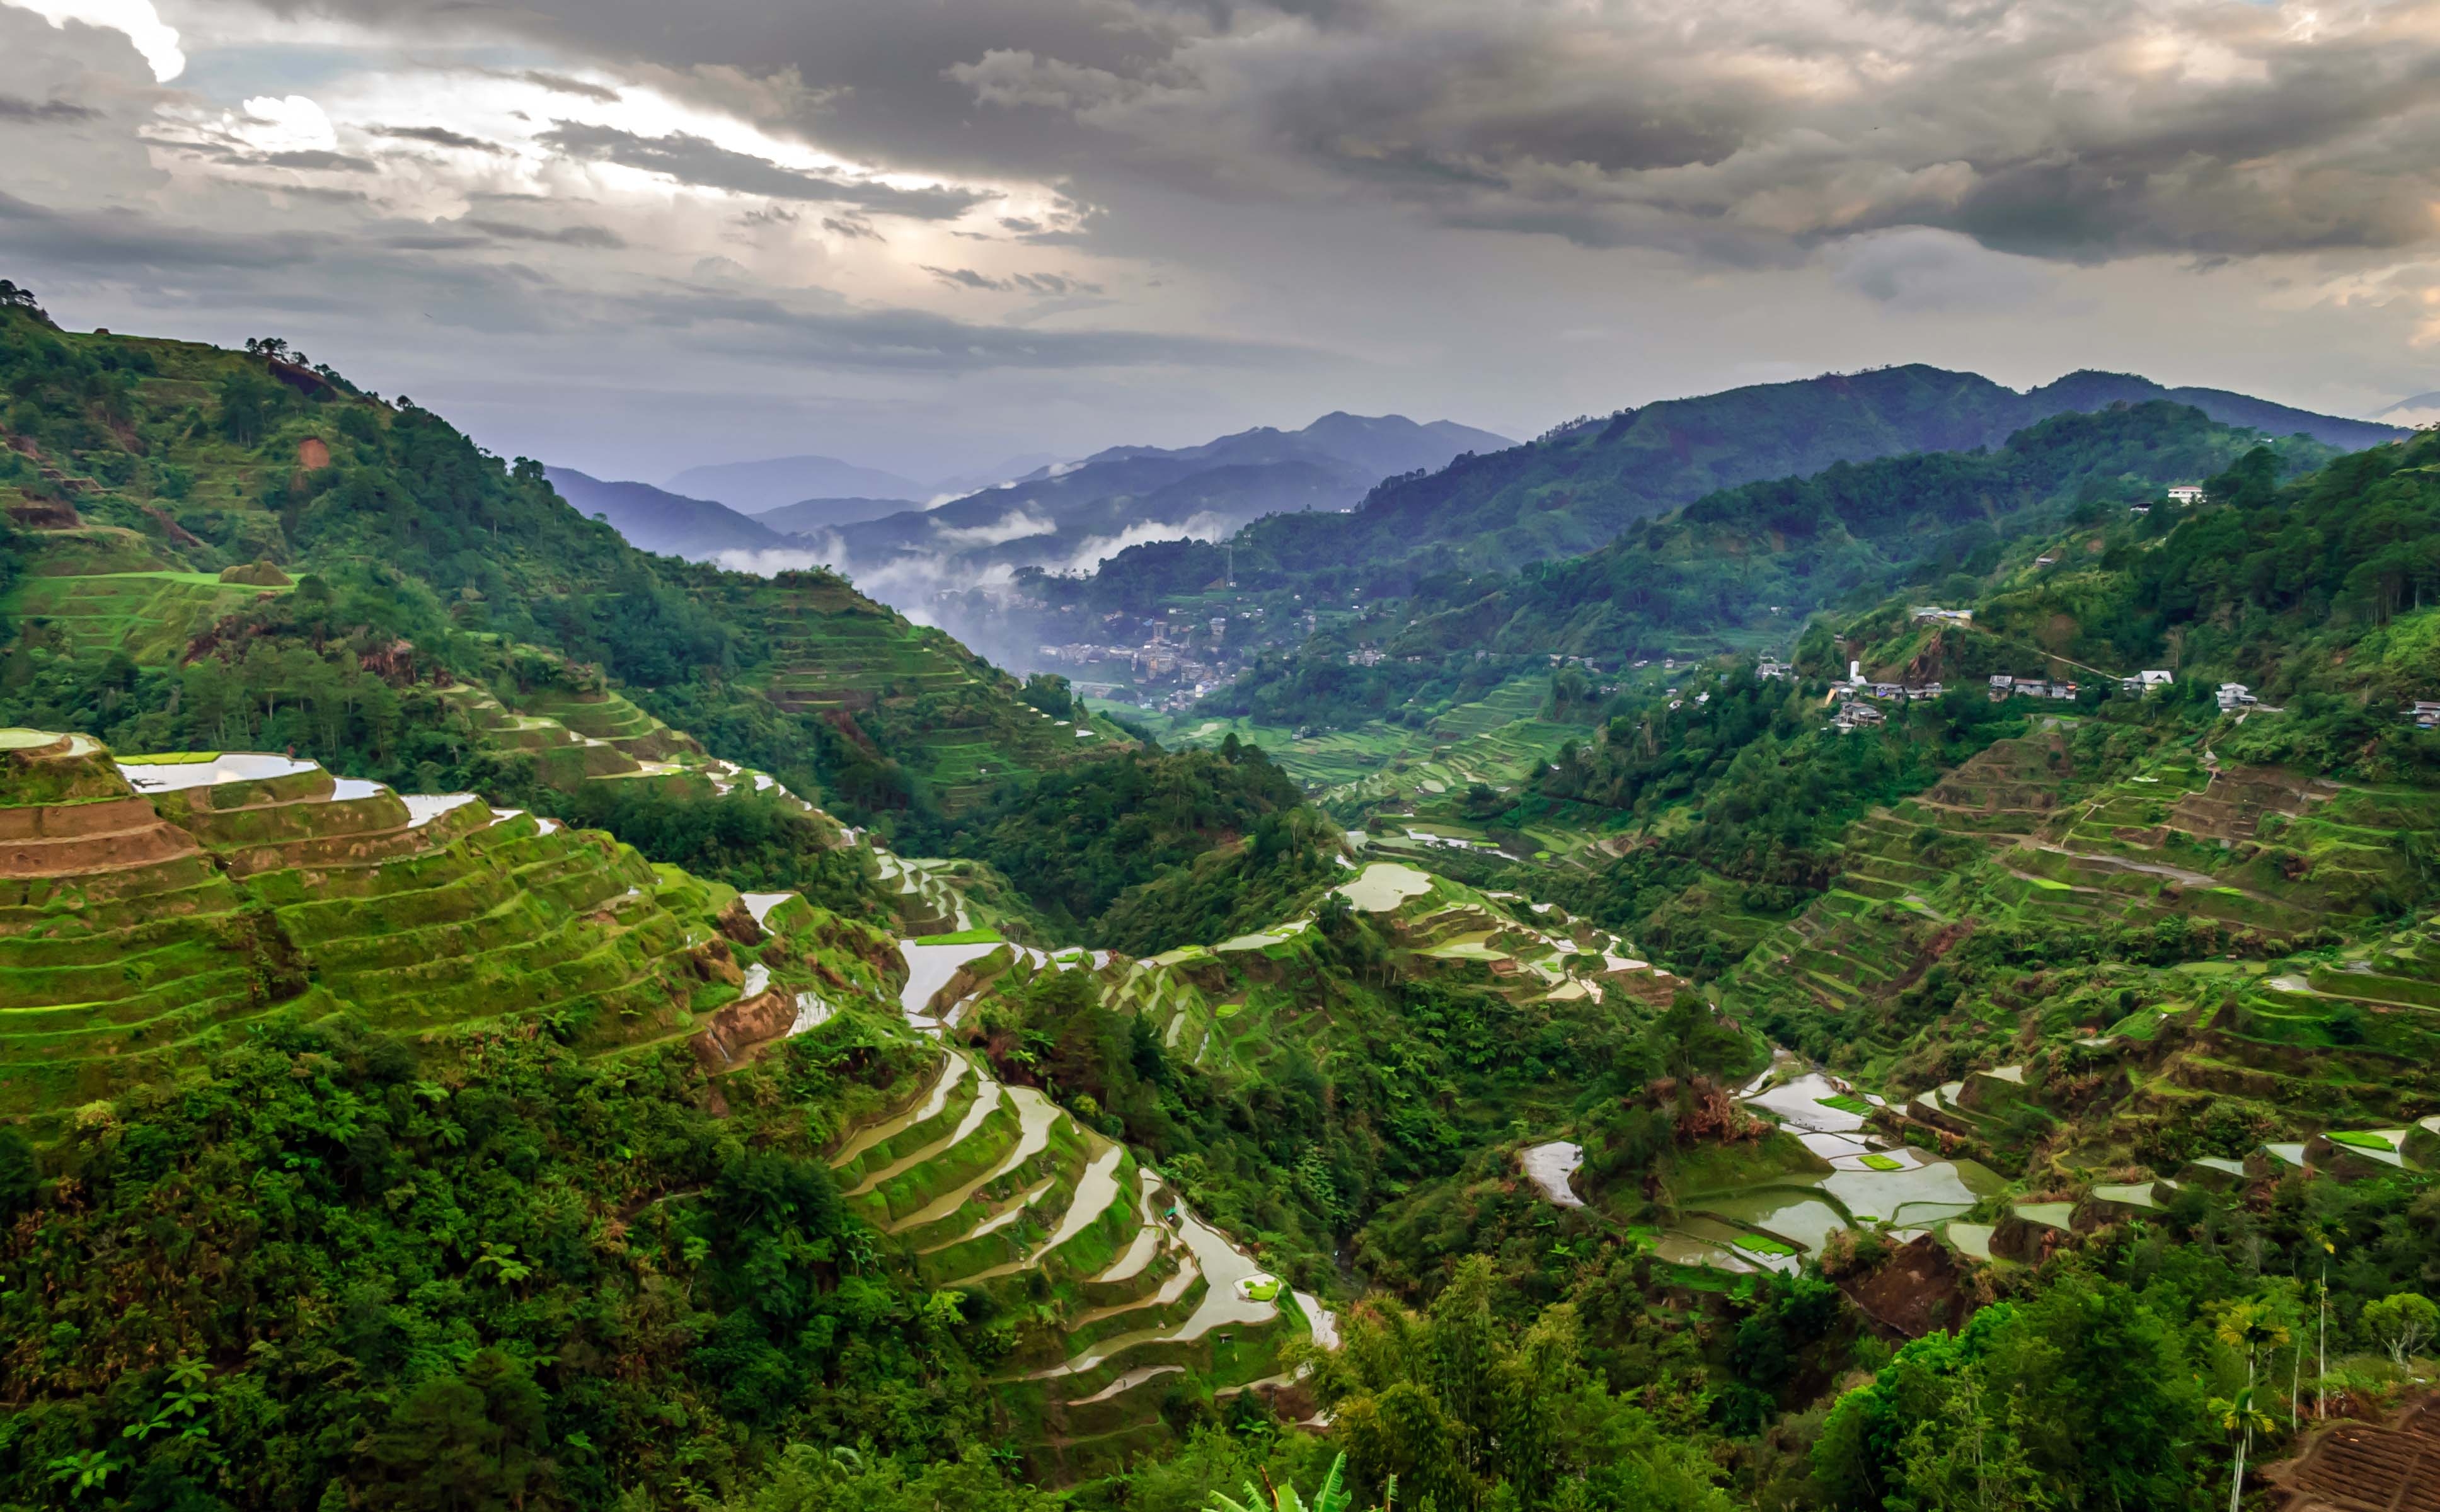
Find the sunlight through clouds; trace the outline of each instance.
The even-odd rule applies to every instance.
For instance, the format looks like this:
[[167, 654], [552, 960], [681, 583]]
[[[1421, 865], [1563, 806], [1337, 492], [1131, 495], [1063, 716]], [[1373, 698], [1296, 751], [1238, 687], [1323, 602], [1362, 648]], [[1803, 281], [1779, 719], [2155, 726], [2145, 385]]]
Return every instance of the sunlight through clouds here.
[[33, 11], [59, 27], [71, 21], [124, 32], [142, 56], [159, 82], [176, 80], [188, 66], [179, 32], [163, 22], [151, 0], [0, 0], [4, 3]]

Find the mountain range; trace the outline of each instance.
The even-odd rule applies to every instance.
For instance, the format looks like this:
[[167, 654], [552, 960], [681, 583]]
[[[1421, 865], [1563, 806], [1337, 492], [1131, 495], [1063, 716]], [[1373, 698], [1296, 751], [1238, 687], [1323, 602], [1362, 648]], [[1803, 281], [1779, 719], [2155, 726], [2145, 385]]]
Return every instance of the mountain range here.
[[2418, 427], [2440, 423], [2440, 390], [2415, 395], [2386, 408], [2374, 417], [2376, 421], [2404, 427]]
[[698, 560], [733, 550], [755, 550], [787, 544], [780, 532], [714, 500], [682, 495], [636, 481], [606, 482], [572, 469], [548, 466], [544, 474], [558, 493], [582, 514], [602, 520], [636, 547], [655, 553]]
[[815, 497], [870, 496], [916, 501], [931, 496], [934, 490], [918, 482], [894, 473], [819, 455], [798, 455], [754, 461], [696, 466], [684, 470], [666, 481], [666, 488], [677, 493], [717, 501], [741, 513], [750, 515]]
[[1344, 509], [1387, 477], [1439, 469], [1460, 455], [1511, 446], [1504, 436], [1444, 420], [1420, 424], [1400, 416], [1367, 418], [1334, 412], [1295, 432], [1262, 426], [1179, 450], [1121, 445], [929, 509], [906, 511], [836, 528], [822, 544], [830, 558], [853, 573], [906, 568], [912, 560], [936, 562], [942, 574], [1032, 565], [1069, 570], [1092, 568], [1105, 556], [1141, 540], [1226, 535], [1263, 516]]
[[1422, 478], [1391, 478], [1344, 515], [1263, 521], [1235, 541], [1238, 563], [1259, 562], [1287, 573], [1356, 571], [1371, 595], [1399, 591], [1429, 572], [1516, 565], [1595, 549], [1632, 521], [1689, 503], [1714, 489], [1905, 453], [1998, 447], [2013, 433], [2054, 415], [2164, 399], [2191, 406], [2216, 421], [2354, 450], [2398, 437], [2401, 427], [2312, 413], [2218, 389], [2167, 387], [2139, 376], [2086, 370], [2021, 393], [1976, 374], [1917, 365], [1749, 387], [1660, 402], [1577, 423], [1523, 446], [1467, 458]]
[[[1508, 448], [1507, 438], [1458, 423], [1333, 413], [1296, 432], [1260, 427], [1184, 449], [1117, 446], [1074, 462], [1043, 463], [933, 508], [913, 502], [924, 490], [907, 480], [814, 456], [688, 470], [671, 483], [702, 490], [698, 497], [637, 482], [607, 483], [570, 469], [547, 468], [547, 476], [582, 514], [601, 516], [632, 543], [651, 551], [706, 561], [729, 554], [792, 549], [852, 572], [902, 608], [926, 601], [939, 584], [1018, 567], [1090, 568], [1103, 557], [1144, 540], [1224, 536], [1265, 515], [1347, 508], [1386, 477], [1433, 470], [1466, 453]], [[761, 501], [801, 488], [860, 484], [869, 489], [902, 488], [905, 496], [795, 494], [777, 506], [756, 509]]]

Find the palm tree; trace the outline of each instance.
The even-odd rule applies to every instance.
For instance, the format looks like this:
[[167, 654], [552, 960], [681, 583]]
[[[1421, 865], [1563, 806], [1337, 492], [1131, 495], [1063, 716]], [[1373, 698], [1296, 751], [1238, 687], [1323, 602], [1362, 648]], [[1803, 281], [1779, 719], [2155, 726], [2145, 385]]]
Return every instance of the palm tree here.
[[2289, 1336], [2266, 1301], [2249, 1301], [2233, 1304], [2223, 1312], [2216, 1330], [2217, 1336], [2228, 1346], [2246, 1350], [2247, 1380], [2244, 1390], [2232, 1401], [2215, 1401], [2214, 1411], [2224, 1409], [2224, 1426], [2240, 1436], [2229, 1512], [2237, 1512], [2245, 1463], [2257, 1424], [2266, 1432], [2275, 1428], [2275, 1423], [2252, 1405], [2258, 1357], [2263, 1348], [2274, 1349], [2287, 1343]]
[[[1300, 1496], [1293, 1485], [1276, 1488], [1270, 1487], [1267, 1471], [1263, 1472], [1264, 1487], [1259, 1490], [1250, 1480], [1245, 1485], [1246, 1502], [1241, 1503], [1214, 1491], [1208, 1512], [1354, 1512], [1352, 1493], [1344, 1487], [1345, 1452], [1339, 1452], [1320, 1487], [1309, 1503]], [[1385, 1487], [1383, 1501], [1372, 1512], [1390, 1512], [1394, 1500], [1396, 1482], [1392, 1475]]]
[[2275, 1428], [2274, 1420], [2252, 1404], [2252, 1389], [2250, 1385], [2234, 1398], [2211, 1398], [2207, 1408], [2221, 1423], [2225, 1432], [2238, 1438], [2229, 1512], [2238, 1512], [2251, 1440], [2256, 1430], [2267, 1433]]

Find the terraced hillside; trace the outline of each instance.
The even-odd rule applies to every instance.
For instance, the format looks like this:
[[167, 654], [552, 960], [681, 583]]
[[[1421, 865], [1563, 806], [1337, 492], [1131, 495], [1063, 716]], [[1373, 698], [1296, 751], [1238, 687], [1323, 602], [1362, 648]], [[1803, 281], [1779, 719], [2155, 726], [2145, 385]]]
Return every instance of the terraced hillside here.
[[[2175, 747], [2109, 780], [2081, 780], [2060, 729], [1996, 744], [1916, 799], [1873, 813], [1848, 829], [1843, 872], [1797, 919], [1767, 934], [1721, 984], [1722, 1002], [1789, 1042], [1811, 1047], [1932, 1126], [1994, 1146], [2021, 1145], [2067, 1118], [2079, 1119], [2074, 1159], [2175, 1167], [2206, 1144], [2224, 1157], [2336, 1127], [2420, 1114], [2440, 1098], [2440, 980], [2424, 923], [2365, 934], [2365, 924], [2413, 885], [2413, 858], [2440, 832], [2440, 793], [2220, 763], [2204, 751]], [[1961, 1015], [1954, 978], [1969, 970], [1990, 1005]]]
[[[1505, 683], [1480, 699], [1453, 705], [1420, 730], [1376, 720], [1347, 728], [1304, 731], [1194, 713], [1147, 720], [1155, 735], [1168, 748], [1211, 748], [1230, 736], [1257, 743], [1335, 817], [1352, 817], [1381, 801], [1426, 801], [1480, 781], [1504, 790], [1569, 741], [1587, 738], [1586, 728], [1541, 719], [1549, 679], [1535, 675]], [[1143, 718], [1140, 710], [1121, 708], [1131, 718]]]
[[[204, 754], [117, 759], [89, 738], [19, 731], [7, 734], [8, 931], [0, 984], [0, 1110], [45, 1115], [169, 1073], [208, 1048], [218, 1035], [261, 1013], [350, 1014], [377, 1028], [420, 1035], [533, 1024], [602, 1052], [684, 1038], [749, 986], [723, 926], [736, 895], [647, 861], [606, 837], [487, 806], [473, 795], [406, 796], [285, 756]], [[887, 951], [851, 927], [822, 916], [824, 967]], [[866, 968], [863, 987], [881, 990], [880, 968]]]
[[[1197, 1197], [1027, 1084], [1005, 1079], [1004, 1063], [1039, 1077], [1032, 1061], [1011, 1059], [1002, 1024], [1056, 976], [1082, 975], [1102, 1008], [1142, 1023], [1174, 1063], [1225, 1078], [1281, 1074], [1292, 1058], [1310, 1058], [1324, 1075], [1346, 1076], [1378, 1045], [1362, 1004], [1342, 990], [1319, 995], [1318, 922], [1309, 916], [1244, 936], [1140, 960], [1083, 950], [1049, 953], [983, 937], [902, 944], [908, 969], [899, 1000], [906, 1025], [947, 1044], [936, 1073], [888, 1118], [846, 1131], [830, 1157], [853, 1208], [902, 1245], [927, 1284], [986, 1292], [1027, 1315], [996, 1388], [1019, 1442], [1034, 1443], [1040, 1470], [1068, 1476], [1105, 1469], [1170, 1435], [1161, 1414], [1166, 1390], [1184, 1377], [1222, 1396], [1251, 1388], [1299, 1400], [1279, 1347], [1306, 1332], [1329, 1343], [1334, 1328], [1317, 1298], [1283, 1284], [1186, 1205]], [[1550, 910], [1535, 911], [1390, 862], [1364, 866], [1337, 890], [1394, 940], [1399, 971], [1426, 976], [1487, 968], [1496, 991], [1531, 1017], [1624, 1010], [1670, 996], [1675, 979], [1613, 952], [1618, 942]], [[1570, 1081], [1497, 1109], [1497, 1120], [1559, 1117], [1577, 1090]], [[938, 879], [924, 863], [897, 863], [907, 877]]]
[[781, 710], [822, 720], [852, 741], [878, 741], [945, 811], [958, 812], [979, 804], [997, 784], [1133, 744], [1117, 726], [1081, 711], [1074, 720], [1058, 720], [1018, 700], [1015, 682], [935, 628], [915, 626], [901, 614], [856, 593], [835, 574], [817, 570], [784, 573], [733, 596], [727, 611], [768, 649], [758, 677], [761, 692]]
[[912, 1098], [891, 1115], [850, 1128], [828, 1157], [852, 1211], [884, 1235], [924, 1286], [990, 1300], [967, 1304], [1024, 1319], [993, 1388], [1014, 1442], [1032, 1446], [1037, 1474], [1068, 1476], [1108, 1469], [1171, 1437], [1160, 1412], [1168, 1378], [1188, 1374], [1219, 1396], [1292, 1384], [1279, 1350], [1288, 1339], [1331, 1328], [1318, 1299], [1291, 1292], [1216, 1230], [1181, 1207], [1176, 1193], [1125, 1147], [1086, 1128], [1034, 1087], [999, 1081], [983, 1057], [946, 1048]]
[[[0, 309], [0, 505], [13, 529], [4, 548], [15, 566], [0, 606], [18, 653], [9, 687], [60, 689], [52, 703], [13, 715], [21, 723], [70, 721], [119, 739], [117, 725], [173, 712], [169, 676], [126, 678], [125, 665], [160, 675], [185, 667], [234, 616], [310, 576], [326, 616], [343, 605], [356, 619], [278, 639], [282, 655], [303, 646], [334, 667], [343, 659], [333, 644], [377, 625], [384, 644], [404, 640], [423, 661], [498, 695], [512, 715], [568, 723], [574, 742], [530, 723], [514, 732], [562, 780], [614, 774], [595, 739], [642, 763], [681, 757], [713, 733], [727, 759], [778, 773], [798, 792], [882, 810], [923, 802], [954, 809], [981, 800], [999, 780], [1090, 757], [1128, 742], [1108, 723], [1058, 724], [1017, 698], [1018, 685], [936, 631], [920, 630], [825, 572], [762, 579], [642, 554], [558, 498], [537, 464], [490, 456], [428, 411], [381, 400], [277, 345], [242, 353], [194, 344], [60, 330], [34, 309]], [[489, 661], [521, 646], [606, 672], [594, 710], [518, 696]], [[698, 729], [685, 736], [649, 723], [626, 697]]]
[[[285, 589], [224, 581], [219, 575], [147, 565], [134, 570], [35, 575], [22, 578], [0, 605], [10, 621], [33, 626], [63, 649], [117, 652], [140, 662], [172, 660], [211, 626], [251, 599]], [[149, 552], [128, 551], [128, 560], [148, 563], [155, 560]]]
[[[529, 684], [510, 672], [494, 679], [508, 700], [482, 685], [462, 682], [438, 693], [475, 743], [504, 756], [531, 758], [536, 777], [547, 786], [567, 791], [596, 781], [665, 783], [723, 795], [737, 790], [774, 793], [836, 831], [831, 817], [793, 793], [773, 775], [706, 753], [693, 736], [672, 728], [611, 687], [595, 671], [542, 657], [551, 676]], [[528, 670], [541, 654], [522, 648], [517, 664]]]

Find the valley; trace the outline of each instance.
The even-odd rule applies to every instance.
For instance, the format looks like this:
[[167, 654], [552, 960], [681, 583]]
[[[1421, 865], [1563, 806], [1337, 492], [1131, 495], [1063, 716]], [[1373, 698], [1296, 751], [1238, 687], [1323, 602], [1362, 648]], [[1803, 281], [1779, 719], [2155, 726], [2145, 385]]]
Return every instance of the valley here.
[[2435, 444], [2087, 374], [2029, 395], [1920, 368], [1653, 406], [1378, 484], [1353, 511], [1265, 514], [1226, 538], [1119, 552], [1090, 578], [1025, 579], [1045, 618], [1139, 629], [1211, 673], [1193, 687], [1012, 672], [820, 568], [755, 576], [643, 552], [565, 503], [538, 464], [489, 456], [434, 415], [277, 356], [69, 331], [0, 311], [9, 397], [0, 718], [0, 1475], [36, 1500], [84, 1473], [108, 1504], [728, 1506], [1192, 1507], [1262, 1474], [1309, 1485], [1343, 1450], [1354, 1485], [1472, 1508], [1946, 1505], [1975, 1465], [2010, 1462], [2057, 1493], [1989, 1505], [2200, 1505], [2236, 1477], [2226, 1402], [2276, 1404], [2251, 1445], [2311, 1485], [2371, 1474], [2306, 1414], [2384, 1422], [2423, 1399], [2440, 1135], [2440, 584], [2431, 554]]

